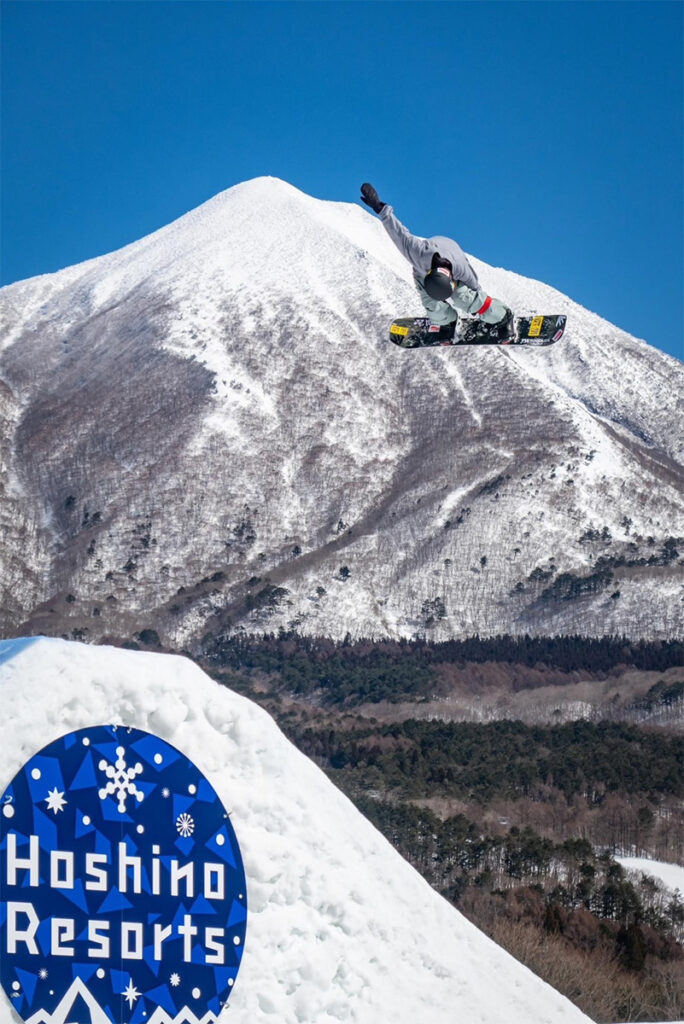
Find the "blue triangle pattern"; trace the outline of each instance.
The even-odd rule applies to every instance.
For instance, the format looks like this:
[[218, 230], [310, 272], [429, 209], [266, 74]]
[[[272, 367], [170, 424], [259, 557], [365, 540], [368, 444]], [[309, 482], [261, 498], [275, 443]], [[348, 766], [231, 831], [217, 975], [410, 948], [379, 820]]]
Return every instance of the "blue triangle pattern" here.
[[194, 915], [216, 915], [216, 910], [202, 894], [200, 893], [191, 908], [191, 913]]
[[97, 970], [98, 966], [97, 963], [76, 963], [72, 964], [72, 976], [74, 979], [78, 977], [86, 984]]
[[83, 819], [83, 815], [79, 812], [77, 812], [77, 819], [74, 834], [77, 839], [81, 838], [85, 835], [94, 831], [95, 827], [91, 824], [85, 826]]
[[88, 750], [69, 788], [72, 790], [77, 790], [89, 788], [98, 788], [99, 782], [96, 775], [91, 751]]
[[136, 1002], [129, 1024], [142, 1024], [147, 1021], [148, 1017], [144, 998], [140, 997]]
[[[218, 856], [228, 864], [231, 868], [236, 868], [236, 865], [232, 850], [232, 846], [228, 832], [224, 825], [205, 845], [211, 849], [212, 854]], [[223, 838], [223, 845], [219, 844], [217, 840], [218, 835]]]
[[51, 942], [51, 919], [45, 918], [38, 927], [36, 934], [38, 944], [44, 956], [50, 955], [52, 943]]
[[46, 816], [38, 807], [34, 806], [33, 811], [33, 822], [34, 834], [38, 835], [41, 847], [49, 851], [58, 848], [57, 838], [58, 834], [56, 823]]
[[[179, 752], [157, 737], [149, 735], [134, 743], [132, 748], [137, 754], [157, 771], [161, 771], [167, 768], [178, 760], [181, 756]], [[162, 759], [161, 764], [155, 763], [155, 755], [160, 754]]]
[[110, 976], [112, 989], [115, 994], [122, 994], [125, 988], [127, 987], [130, 980], [130, 973], [114, 969], [110, 969]]
[[202, 778], [198, 784], [197, 799], [203, 802], [212, 803], [216, 800], [216, 793], [206, 779]]
[[103, 817], [109, 821], [131, 823], [132, 819], [125, 813], [121, 814], [118, 810], [118, 802], [111, 797], [108, 797], [100, 803]]
[[112, 855], [112, 845], [105, 835], [98, 830], [96, 833], [95, 842], [95, 852], [107, 857], [108, 861], [111, 861]]
[[113, 911], [130, 909], [132, 905], [119, 891], [116, 887], [111, 889], [101, 906], [98, 909], [98, 913], [110, 913]]
[[161, 962], [154, 958], [154, 945], [144, 947], [143, 956], [144, 954], [144, 960], [151, 972], [158, 978], [159, 971], [162, 965]]
[[176, 1006], [167, 986], [163, 985], [151, 990], [146, 991], [146, 996], [149, 1001], [155, 1003], [172, 1015], [176, 1015]]
[[231, 910], [227, 924], [227, 927], [233, 927], [245, 921], [247, 915], [245, 906], [238, 900], [234, 900], [232, 905]]
[[[59, 760], [50, 757], [36, 756], [25, 766], [25, 775], [32, 802], [39, 803], [47, 797], [49, 791], [56, 788], [58, 792], [64, 793], [66, 789], [64, 783]], [[34, 779], [32, 773], [35, 769], [41, 773], [39, 779]]]
[[87, 915], [88, 913], [88, 906], [83, 883], [81, 879], [74, 879], [74, 887], [72, 890], [64, 889], [59, 890], [65, 898], [74, 904]]
[[27, 971], [16, 968], [16, 974], [18, 979], [21, 984], [23, 992], [30, 1006], [33, 1001], [36, 985], [38, 980], [37, 976]]
[[179, 814], [187, 812], [192, 807], [195, 802], [196, 798], [177, 794], [173, 794], [173, 809], [174, 819], [178, 817]]

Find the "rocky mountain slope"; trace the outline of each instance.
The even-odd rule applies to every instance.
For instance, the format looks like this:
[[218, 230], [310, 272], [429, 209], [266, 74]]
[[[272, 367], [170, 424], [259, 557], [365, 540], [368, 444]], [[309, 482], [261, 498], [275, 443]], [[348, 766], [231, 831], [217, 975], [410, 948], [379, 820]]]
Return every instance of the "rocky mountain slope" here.
[[434, 637], [502, 633], [620, 633], [658, 638], [682, 632], [682, 440], [677, 406], [683, 365], [587, 311], [544, 284], [473, 261], [485, 287], [521, 313], [543, 310], [568, 314], [567, 337], [553, 348], [400, 351], [385, 340], [391, 316], [421, 312], [408, 269], [377, 220], [357, 205], [318, 201], [275, 179], [261, 178], [232, 188], [155, 234], [112, 254], [0, 290], [0, 629], [5, 636], [34, 632], [90, 638], [125, 637], [150, 628], [167, 644], [196, 647], [207, 634], [292, 628], [311, 634]]

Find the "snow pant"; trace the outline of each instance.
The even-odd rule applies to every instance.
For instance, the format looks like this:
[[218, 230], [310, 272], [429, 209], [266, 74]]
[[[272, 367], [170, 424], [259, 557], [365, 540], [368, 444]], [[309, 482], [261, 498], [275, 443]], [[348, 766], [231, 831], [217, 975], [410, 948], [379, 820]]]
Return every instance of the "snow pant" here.
[[508, 310], [500, 300], [488, 297], [486, 292], [481, 288], [474, 290], [462, 284], [457, 285], [448, 301], [441, 301], [433, 299], [428, 295], [418, 277], [413, 277], [423, 305], [431, 321], [436, 324], [442, 326], [455, 322], [458, 318], [459, 311], [472, 316], [479, 315], [482, 321], [489, 324], [499, 323], [505, 316]]

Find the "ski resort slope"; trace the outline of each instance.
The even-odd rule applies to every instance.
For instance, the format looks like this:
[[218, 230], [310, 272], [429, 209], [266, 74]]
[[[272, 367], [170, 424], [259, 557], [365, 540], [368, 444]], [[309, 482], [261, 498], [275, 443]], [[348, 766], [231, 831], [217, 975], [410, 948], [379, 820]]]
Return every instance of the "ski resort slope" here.
[[[242, 966], [225, 1017], [237, 1024], [455, 1024], [575, 1024], [590, 1019], [481, 933], [427, 885], [313, 763], [291, 746], [265, 711], [216, 683], [185, 658], [126, 651], [41, 638], [0, 642], [0, 697], [4, 711], [0, 736], [0, 786], [6, 786], [24, 762], [48, 742], [72, 730], [100, 724], [119, 723], [156, 733], [189, 756], [210, 780], [229, 812], [241, 847], [248, 884], [249, 919]], [[0, 1008], [0, 1022], [15, 1020], [5, 1001]]]

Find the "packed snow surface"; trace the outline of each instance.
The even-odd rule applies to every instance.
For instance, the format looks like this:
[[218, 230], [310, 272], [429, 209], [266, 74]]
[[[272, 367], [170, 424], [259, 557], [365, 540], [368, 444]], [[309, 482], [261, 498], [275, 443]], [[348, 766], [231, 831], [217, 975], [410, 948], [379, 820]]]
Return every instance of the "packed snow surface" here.
[[661, 881], [667, 888], [679, 891], [684, 894], [684, 866], [637, 857], [616, 857], [615, 859], [628, 871], [642, 873]]
[[[341, 1021], [373, 1024], [576, 1024], [589, 1018], [476, 929], [429, 886], [312, 763], [290, 744], [264, 710], [216, 683], [185, 658], [42, 639], [0, 641], [0, 692], [4, 712], [0, 737], [0, 785], [6, 785], [33, 754], [62, 734], [95, 725], [121, 724], [153, 732], [180, 749], [202, 770], [228, 809], [240, 843], [248, 884], [249, 919], [243, 964], [225, 1014], [228, 1020], [250, 1024], [328, 1024]], [[6, 1003], [0, 1013], [2, 1023], [16, 1019]]]

